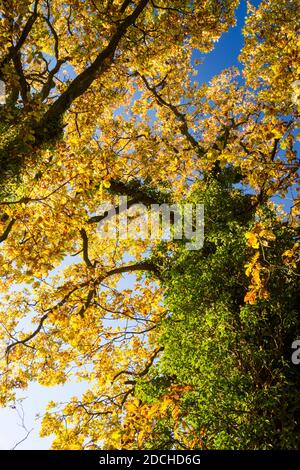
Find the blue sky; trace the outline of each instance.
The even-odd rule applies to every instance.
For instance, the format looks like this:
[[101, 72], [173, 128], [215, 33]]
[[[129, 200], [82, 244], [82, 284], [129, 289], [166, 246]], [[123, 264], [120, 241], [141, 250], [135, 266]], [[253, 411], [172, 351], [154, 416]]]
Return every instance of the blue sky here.
[[[43, 439], [39, 438], [39, 431], [40, 423], [36, 418], [37, 413], [42, 414], [49, 400], [60, 401], [65, 401], [70, 397], [82, 393], [85, 388], [84, 384], [75, 383], [62, 387], [45, 388], [33, 383], [29, 389], [21, 395], [26, 398], [23, 403], [25, 423], [28, 430], [33, 429], [33, 430], [25, 441], [16, 448], [21, 449], [48, 449], [51, 443], [51, 439]], [[199, 71], [198, 82], [209, 81], [212, 77], [220, 72], [225, 68], [232, 66], [239, 66], [238, 59], [243, 43], [242, 30], [244, 24], [246, 12], [246, 0], [242, 0], [237, 11], [237, 25], [228, 32], [223, 35], [216, 45], [214, 51], [204, 57], [204, 63], [198, 67]], [[26, 435], [26, 431], [20, 426], [20, 419], [16, 411], [17, 410], [9, 409], [0, 409], [0, 449], [10, 449]], [[260, 0], [252, 0], [253, 5], [258, 5]], [[199, 53], [195, 51], [194, 58], [200, 58]]]

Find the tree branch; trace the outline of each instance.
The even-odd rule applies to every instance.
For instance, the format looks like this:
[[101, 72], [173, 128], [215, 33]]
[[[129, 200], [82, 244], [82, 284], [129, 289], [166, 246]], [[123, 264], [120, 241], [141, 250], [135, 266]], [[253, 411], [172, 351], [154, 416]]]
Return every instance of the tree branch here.
[[88, 268], [92, 268], [94, 267], [89, 258], [88, 249], [88, 239], [87, 234], [84, 228], [83, 228], [80, 230], [80, 234], [82, 238], [83, 244], [83, 257], [84, 261]]
[[[139, 181], [135, 180], [125, 183], [121, 181], [112, 179], [110, 182], [110, 186], [109, 190], [114, 193], [128, 196], [132, 198], [127, 202], [127, 206], [118, 205], [114, 209], [116, 214], [118, 215], [136, 204], [143, 204], [147, 207], [149, 207], [153, 204], [161, 204], [166, 202], [170, 202], [168, 195], [160, 193], [157, 191], [150, 188], [145, 188]], [[105, 212], [104, 214], [97, 216], [90, 217], [87, 222], [89, 224], [98, 223], [108, 216], [108, 212]], [[116, 215], [113, 212], [112, 216]]]
[[28, 94], [30, 90], [30, 88], [26, 80], [23, 69], [22, 65], [21, 56], [20, 52], [17, 52], [13, 57], [13, 62], [15, 70], [18, 76], [18, 78], [20, 89], [20, 93], [24, 104], [28, 102]]
[[123, 4], [122, 4], [120, 9], [120, 13], [124, 13], [128, 6], [130, 5], [131, 1], [132, 0], [124, 0]]
[[55, 56], [56, 60], [58, 60], [59, 54], [59, 38], [57, 33], [51, 22], [51, 12], [49, 2], [49, 0], [47, 0], [48, 17], [43, 17], [47, 24], [49, 28], [52, 33], [54, 40], [54, 48]]
[[53, 81], [53, 79], [56, 73], [58, 73], [61, 67], [69, 58], [64, 58], [66, 59], [59, 59], [56, 64], [54, 68], [50, 71], [47, 81], [44, 85], [41, 92], [39, 92], [43, 102], [47, 97], [48, 97], [51, 91], [51, 90], [55, 85]]
[[[124, 374], [126, 375], [130, 375], [135, 377], [140, 378], [146, 375], [153, 364], [154, 361], [160, 352], [163, 351], [164, 348], [163, 347], [159, 347], [159, 348], [155, 350], [153, 355], [151, 357], [145, 368], [140, 372], [134, 372], [126, 370], [123, 370], [117, 373], [114, 377], [112, 381], [113, 382], [119, 377]], [[133, 384], [133, 380], [129, 383]]]
[[179, 111], [176, 106], [166, 101], [157, 91], [157, 86], [151, 86], [145, 76], [142, 75], [137, 72], [136, 71], [136, 75], [140, 77], [148, 90], [152, 93], [156, 100], [159, 106], [165, 107], [171, 110], [175, 117], [181, 122], [180, 129], [182, 133], [187, 139], [196, 151], [199, 157], [205, 155], [205, 150], [201, 147], [199, 143], [193, 136], [189, 131], [188, 125], [185, 114]]

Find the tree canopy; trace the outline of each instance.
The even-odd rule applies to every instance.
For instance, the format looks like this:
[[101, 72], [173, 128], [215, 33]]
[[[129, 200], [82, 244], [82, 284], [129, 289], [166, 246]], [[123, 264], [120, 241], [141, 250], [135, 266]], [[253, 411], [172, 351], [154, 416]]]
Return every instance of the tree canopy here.
[[[292, 344], [300, 335], [299, 326], [299, 140], [300, 76], [299, 0], [263, 0], [256, 9], [249, 2], [240, 69], [227, 69], [202, 86], [195, 81], [196, 65], [191, 56], [195, 49], [208, 54], [216, 42], [234, 23], [238, 0], [118, 0], [108, 1], [0, 0], [0, 79], [5, 86], [5, 98], [0, 106], [0, 365], [0, 405], [6, 406], [18, 399], [19, 393], [35, 381], [46, 387], [82, 379], [86, 384], [86, 393], [63, 404], [50, 402], [42, 422], [41, 436], [54, 435], [53, 449], [221, 449], [299, 448], [299, 369], [291, 362]], [[105, 201], [116, 207], [117, 218], [108, 221], [114, 227], [123, 212], [118, 196], [127, 196], [133, 223], [137, 220], [133, 207], [140, 202], [149, 209], [152, 204], [205, 204], [205, 237], [202, 249], [189, 252], [184, 240], [151, 240], [136, 236], [103, 238], [98, 227], [104, 216], [98, 210]]]

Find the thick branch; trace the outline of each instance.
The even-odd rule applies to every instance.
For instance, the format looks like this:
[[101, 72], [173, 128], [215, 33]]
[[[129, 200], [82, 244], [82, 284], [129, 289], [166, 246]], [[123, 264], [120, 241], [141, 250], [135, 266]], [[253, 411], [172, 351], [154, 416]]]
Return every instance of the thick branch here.
[[130, 5], [131, 1], [132, 0], [124, 0], [124, 1], [120, 9], [120, 12], [123, 13], [124, 13], [128, 6]]
[[121, 40], [124, 36], [130, 26], [133, 25], [139, 16], [148, 4], [149, 0], [141, 0], [133, 13], [127, 16], [125, 20], [121, 22], [105, 49], [100, 53], [92, 64], [74, 79], [67, 89], [53, 104], [46, 113], [39, 127], [42, 128], [47, 127], [47, 122], [53, 118], [57, 119], [67, 111], [75, 99], [82, 95], [99, 75], [107, 70], [111, 65], [117, 48]]
[[[118, 377], [125, 374], [126, 375], [130, 375], [135, 377], [138, 378], [144, 377], [149, 371], [154, 361], [160, 352], [165, 348], [161, 347], [158, 347], [160, 348], [156, 349], [143, 370], [139, 372], [134, 372], [126, 370], [123, 370], [117, 373], [114, 377], [112, 381], [114, 382]], [[131, 384], [135, 383], [135, 381], [130, 381], [130, 385]]]
[[0, 243], [1, 243], [7, 239], [11, 231], [13, 226], [16, 221], [15, 219], [12, 219], [7, 226], [2, 235], [0, 235]]
[[92, 268], [93, 266], [89, 258], [88, 249], [88, 239], [86, 231], [82, 228], [80, 231], [83, 243], [83, 258], [87, 267]]
[[59, 59], [56, 64], [54, 68], [50, 71], [47, 81], [44, 85], [40, 94], [42, 101], [44, 101], [49, 95], [51, 91], [51, 90], [55, 85], [53, 81], [55, 74], [58, 73], [61, 67], [69, 58], [65, 58], [67, 59]]
[[26, 23], [24, 28], [16, 45], [15, 46], [11, 46], [8, 52], [8, 53], [0, 63], [0, 79], [4, 80], [3, 70], [5, 66], [6, 65], [13, 59], [20, 50], [25, 42], [30, 33], [35, 22], [38, 16], [38, 11], [37, 11], [39, 0], [36, 0], [33, 12]]
[[30, 88], [26, 80], [23, 69], [20, 52], [17, 52], [13, 57], [13, 62], [15, 70], [18, 76], [20, 91], [23, 102], [23, 103], [27, 103], [28, 101], [28, 94], [30, 90]]

